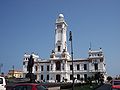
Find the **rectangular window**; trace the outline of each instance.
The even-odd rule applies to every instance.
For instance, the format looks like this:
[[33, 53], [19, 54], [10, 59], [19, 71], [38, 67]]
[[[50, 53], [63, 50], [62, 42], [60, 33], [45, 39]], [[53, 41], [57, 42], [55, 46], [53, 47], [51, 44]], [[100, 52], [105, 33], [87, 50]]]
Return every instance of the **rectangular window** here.
[[77, 80], [80, 80], [80, 76], [81, 75], [77, 74]]
[[58, 46], [58, 52], [60, 52], [60, 46]]
[[98, 70], [98, 63], [95, 63], [94, 66], [95, 70]]
[[25, 65], [25, 62], [23, 62], [23, 65]]
[[41, 66], [41, 71], [43, 71], [43, 66]]
[[43, 80], [43, 75], [41, 75], [41, 80]]
[[87, 70], [87, 64], [84, 64], [84, 70]]
[[47, 75], [47, 80], [49, 80], [49, 75]]
[[64, 63], [62, 67], [63, 69], [64, 71]]
[[73, 80], [73, 75], [70, 75], [70, 80]]
[[77, 66], [77, 70], [80, 70], [80, 67], [78, 63]]
[[38, 71], [38, 67], [36, 65], [35, 67], [35, 71]]
[[49, 71], [49, 65], [47, 65], [47, 71]]
[[3, 80], [4, 79], [0, 78], [0, 84], [3, 84]]
[[84, 74], [84, 80], [87, 81], [87, 74]]
[[72, 65], [70, 65], [70, 70], [72, 70]]

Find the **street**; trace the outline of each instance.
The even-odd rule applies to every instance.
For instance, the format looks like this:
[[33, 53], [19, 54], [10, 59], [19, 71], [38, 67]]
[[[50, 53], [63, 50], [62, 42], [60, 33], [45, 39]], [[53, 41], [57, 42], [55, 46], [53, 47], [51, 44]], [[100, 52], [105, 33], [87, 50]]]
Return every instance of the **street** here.
[[111, 85], [107, 84], [106, 84], [102, 86], [95, 90], [111, 90]]

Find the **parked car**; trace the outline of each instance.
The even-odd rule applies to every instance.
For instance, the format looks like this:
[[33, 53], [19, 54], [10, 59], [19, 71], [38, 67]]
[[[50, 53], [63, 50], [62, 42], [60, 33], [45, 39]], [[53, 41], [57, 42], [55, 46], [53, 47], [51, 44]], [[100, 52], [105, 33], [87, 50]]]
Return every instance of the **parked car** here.
[[11, 89], [14, 90], [49, 90], [47, 88], [39, 84], [31, 83], [20, 83], [22, 84], [17, 84]]
[[120, 80], [114, 80], [113, 79], [112, 84], [111, 90], [120, 90]]
[[0, 76], [0, 90], [6, 90], [6, 82], [5, 78]]

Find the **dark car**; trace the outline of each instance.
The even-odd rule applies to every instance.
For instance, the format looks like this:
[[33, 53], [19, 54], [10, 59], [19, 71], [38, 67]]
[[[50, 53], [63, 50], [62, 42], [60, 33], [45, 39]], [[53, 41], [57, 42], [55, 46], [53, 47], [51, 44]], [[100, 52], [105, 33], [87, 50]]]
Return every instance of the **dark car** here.
[[12, 90], [49, 90], [47, 88], [39, 84], [31, 83], [23, 83], [19, 84], [16, 84], [13, 88]]

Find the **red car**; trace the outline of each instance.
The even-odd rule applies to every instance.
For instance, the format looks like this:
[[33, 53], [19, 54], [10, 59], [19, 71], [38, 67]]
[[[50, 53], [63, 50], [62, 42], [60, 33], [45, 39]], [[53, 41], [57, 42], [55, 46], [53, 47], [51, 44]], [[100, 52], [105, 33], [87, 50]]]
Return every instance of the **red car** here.
[[112, 83], [112, 90], [120, 90], [120, 80], [113, 80]]
[[31, 83], [23, 83], [19, 84], [16, 84], [13, 88], [12, 90], [49, 90], [47, 88], [39, 84]]

